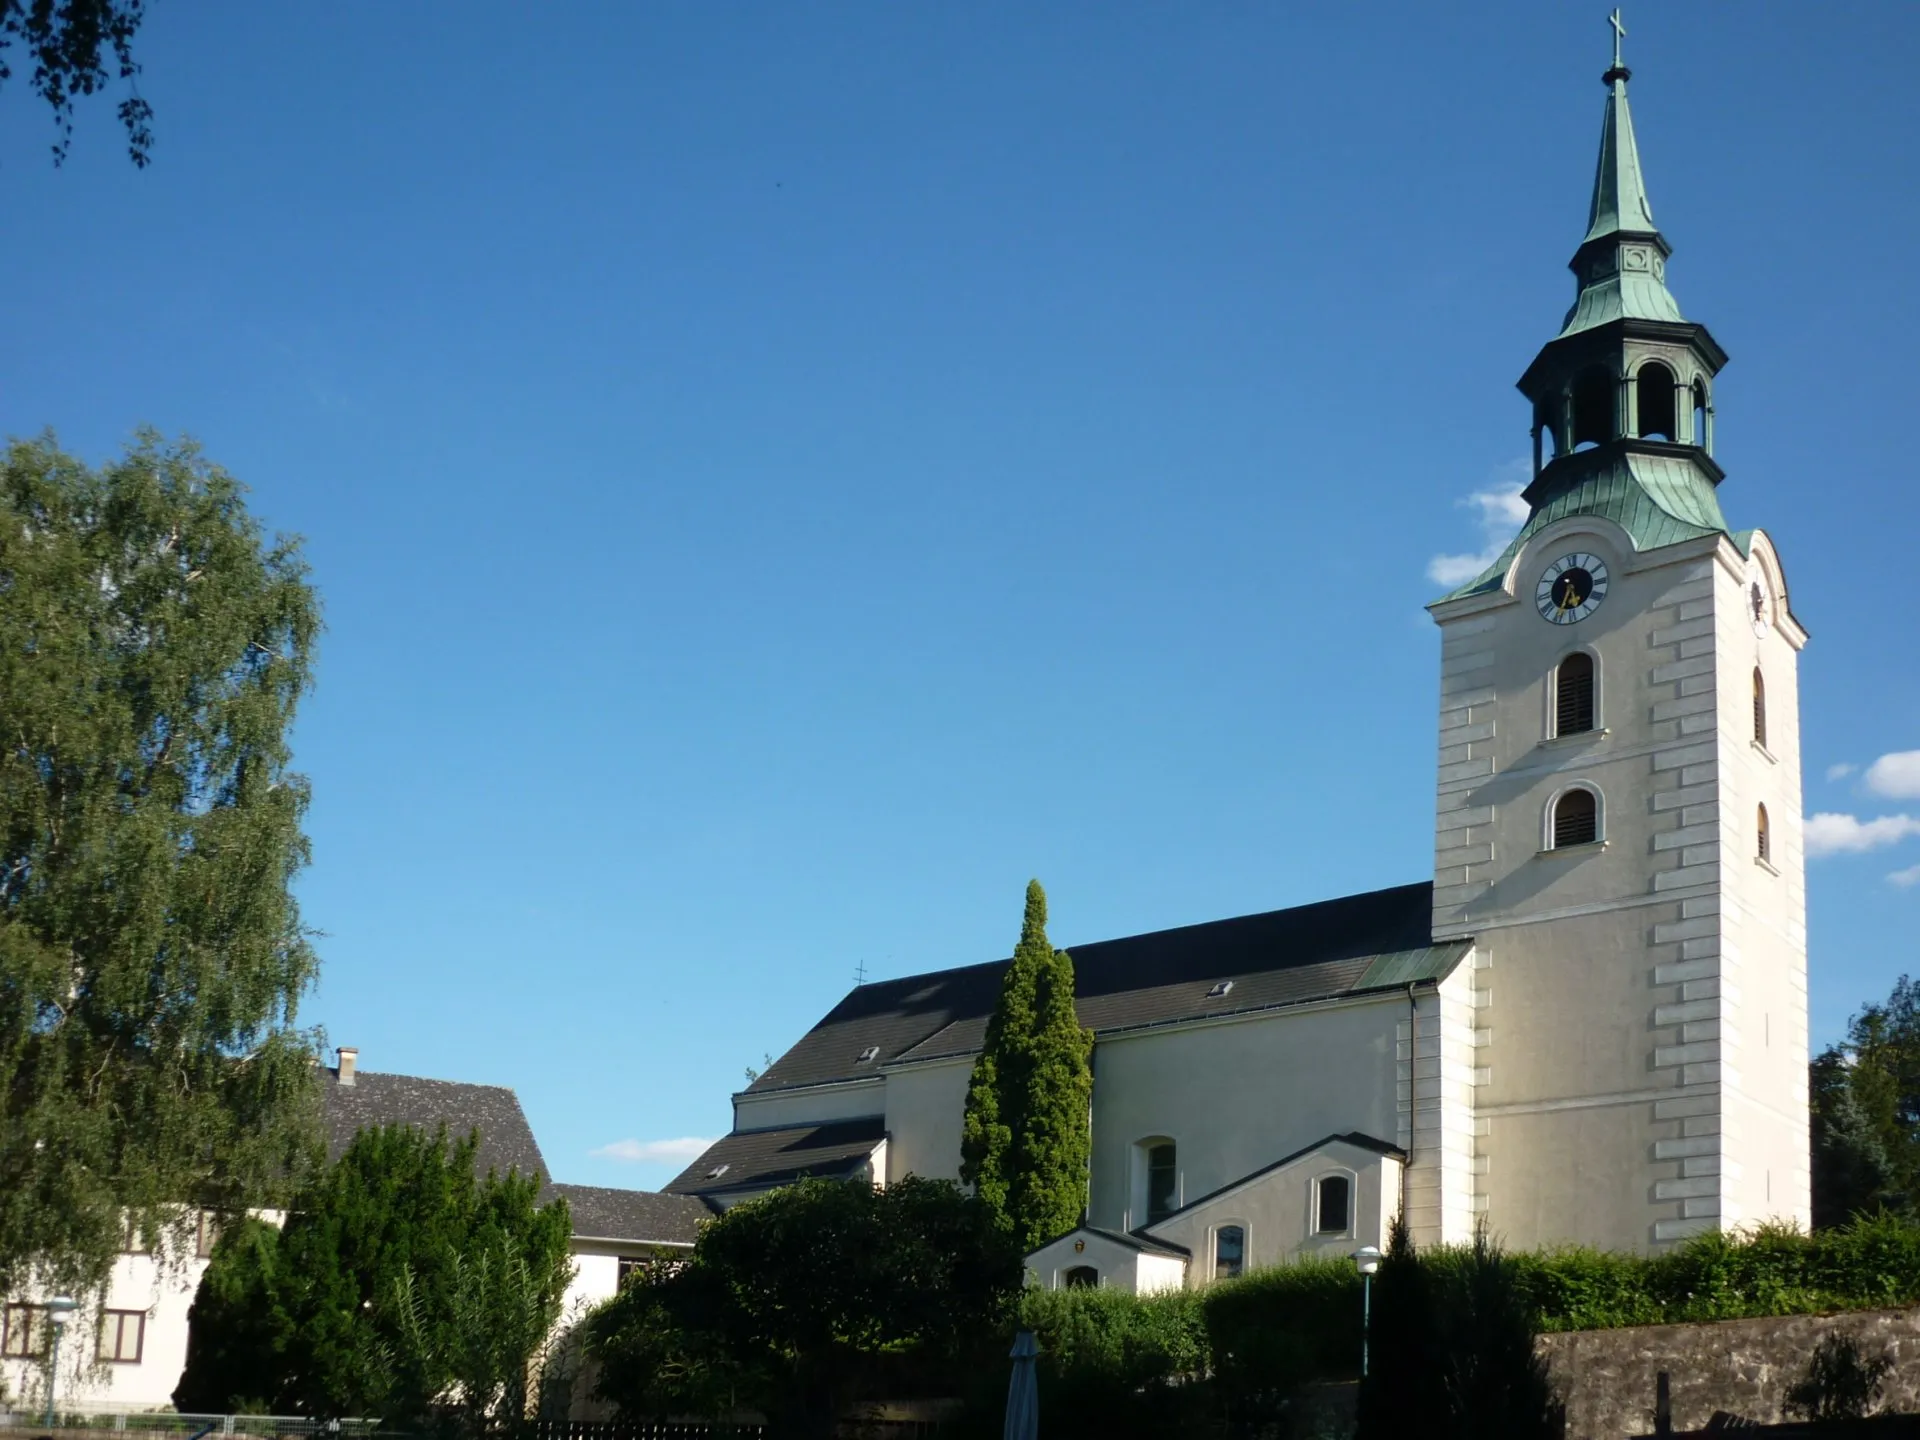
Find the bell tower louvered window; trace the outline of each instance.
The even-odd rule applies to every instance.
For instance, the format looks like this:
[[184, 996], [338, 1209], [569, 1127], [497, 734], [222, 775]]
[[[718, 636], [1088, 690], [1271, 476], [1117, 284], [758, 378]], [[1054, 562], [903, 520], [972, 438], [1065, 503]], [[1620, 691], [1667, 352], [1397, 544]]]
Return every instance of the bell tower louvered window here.
[[1753, 672], [1753, 740], [1764, 749], [1767, 744], [1767, 722], [1764, 678], [1760, 669], [1756, 667]]
[[1587, 789], [1572, 789], [1564, 793], [1555, 804], [1552, 822], [1552, 848], [1558, 849], [1595, 843], [1599, 837], [1597, 797]]
[[1770, 829], [1768, 813], [1763, 803], [1757, 808], [1756, 825], [1756, 856], [1761, 861], [1770, 863]]
[[1568, 736], [1593, 731], [1596, 727], [1595, 686], [1595, 668], [1592, 656], [1584, 651], [1577, 651], [1564, 658], [1556, 672], [1555, 695], [1555, 735]]

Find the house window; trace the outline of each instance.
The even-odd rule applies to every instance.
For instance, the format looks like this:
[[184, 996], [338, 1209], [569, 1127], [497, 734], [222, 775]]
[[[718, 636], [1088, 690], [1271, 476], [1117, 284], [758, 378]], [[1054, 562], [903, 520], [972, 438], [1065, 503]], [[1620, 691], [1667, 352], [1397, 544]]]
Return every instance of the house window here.
[[103, 1313], [97, 1355], [99, 1361], [105, 1363], [139, 1364], [143, 1355], [145, 1311], [108, 1310]]
[[123, 1254], [152, 1254], [152, 1247], [136, 1215], [129, 1213], [124, 1218], [122, 1242]]
[[1099, 1284], [1099, 1275], [1095, 1266], [1081, 1265], [1067, 1269], [1062, 1276], [1063, 1289], [1088, 1289], [1097, 1288]]
[[1587, 788], [1573, 788], [1563, 793], [1554, 804], [1551, 827], [1551, 848], [1560, 849], [1595, 843], [1599, 838], [1599, 806], [1596, 794]]
[[1555, 735], [1568, 736], [1592, 731], [1596, 728], [1595, 681], [1595, 665], [1592, 655], [1583, 651], [1576, 651], [1566, 656], [1557, 668], [1555, 680]]
[[630, 1281], [644, 1278], [655, 1262], [652, 1256], [619, 1256], [617, 1262], [617, 1288], [624, 1289]]
[[42, 1358], [46, 1353], [48, 1332], [46, 1307], [27, 1304], [10, 1304], [5, 1308], [4, 1333], [0, 1335], [0, 1357], [33, 1359]]
[[1177, 1207], [1177, 1175], [1176, 1146], [1171, 1142], [1163, 1142], [1149, 1146], [1147, 1154], [1147, 1223], [1152, 1224], [1172, 1213]]
[[1767, 744], [1767, 726], [1764, 678], [1760, 669], [1755, 667], [1752, 678], [1753, 708], [1753, 740], [1764, 749]]
[[195, 1247], [195, 1257], [203, 1259], [210, 1258], [218, 1238], [218, 1217], [213, 1213], [202, 1209], [198, 1214]]
[[1317, 1203], [1316, 1232], [1320, 1234], [1343, 1234], [1351, 1228], [1352, 1182], [1349, 1176], [1336, 1174], [1321, 1177], [1317, 1182]]
[[1770, 862], [1770, 830], [1767, 808], [1763, 804], [1757, 807], [1756, 828], [1756, 856], [1762, 862]]
[[1214, 1276], [1221, 1279], [1237, 1277], [1243, 1273], [1245, 1253], [1245, 1229], [1238, 1225], [1220, 1226], [1215, 1233], [1214, 1256]]

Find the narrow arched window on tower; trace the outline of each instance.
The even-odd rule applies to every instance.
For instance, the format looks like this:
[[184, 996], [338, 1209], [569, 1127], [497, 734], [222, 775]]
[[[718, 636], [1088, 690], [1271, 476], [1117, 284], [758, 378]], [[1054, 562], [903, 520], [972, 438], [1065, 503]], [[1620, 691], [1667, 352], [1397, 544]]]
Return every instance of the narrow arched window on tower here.
[[1761, 669], [1756, 666], [1753, 672], [1752, 682], [1753, 698], [1753, 741], [1764, 749], [1767, 744], [1767, 722], [1764, 678]]
[[1641, 366], [1636, 379], [1636, 394], [1639, 437], [1676, 440], [1676, 381], [1672, 370], [1657, 361]]
[[1770, 862], [1770, 832], [1768, 812], [1764, 804], [1757, 807], [1756, 828], [1756, 855], [1759, 861]]
[[1552, 822], [1552, 848], [1559, 849], [1595, 843], [1599, 837], [1597, 798], [1593, 792], [1584, 788], [1575, 788], [1565, 792], [1555, 804]]
[[1596, 366], [1582, 372], [1574, 381], [1572, 392], [1573, 426], [1571, 440], [1573, 450], [1586, 445], [1602, 444], [1615, 438], [1615, 412], [1616, 382], [1614, 376], [1604, 368]]
[[1692, 387], [1692, 404], [1693, 412], [1692, 443], [1700, 448], [1709, 449], [1707, 391], [1703, 382], [1696, 380]]
[[1567, 736], [1589, 732], [1596, 728], [1595, 681], [1594, 661], [1591, 655], [1583, 651], [1577, 651], [1566, 656], [1557, 668], [1555, 679], [1555, 735]]

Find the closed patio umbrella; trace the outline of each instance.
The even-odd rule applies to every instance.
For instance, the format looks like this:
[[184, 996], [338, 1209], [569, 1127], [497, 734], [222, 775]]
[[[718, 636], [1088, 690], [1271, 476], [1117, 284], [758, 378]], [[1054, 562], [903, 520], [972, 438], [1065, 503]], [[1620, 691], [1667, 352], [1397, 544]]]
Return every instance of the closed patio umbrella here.
[[1038, 1401], [1035, 1362], [1037, 1346], [1032, 1332], [1022, 1331], [1017, 1334], [1010, 1354], [1013, 1361], [1002, 1440], [1038, 1440]]

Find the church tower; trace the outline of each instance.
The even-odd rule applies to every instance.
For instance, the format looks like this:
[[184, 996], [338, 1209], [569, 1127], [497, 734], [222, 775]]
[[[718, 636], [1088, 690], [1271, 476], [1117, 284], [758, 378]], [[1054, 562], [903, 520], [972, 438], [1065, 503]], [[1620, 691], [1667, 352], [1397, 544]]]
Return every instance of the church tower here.
[[1763, 531], [1730, 531], [1720, 504], [1724, 472], [1714, 459], [1716, 378], [1728, 358], [1704, 325], [1686, 319], [1666, 283], [1671, 248], [1654, 221], [1632, 124], [1618, 19], [1588, 227], [1570, 263], [1578, 286], [1572, 310], [1518, 382], [1531, 407], [1534, 461], [1524, 528], [1487, 572], [1429, 607], [1442, 633], [1433, 937], [1473, 939], [1471, 1000], [1435, 1044], [1434, 1088], [1463, 1153], [1425, 1230], [1455, 1238], [1478, 1217], [1515, 1248], [1569, 1241], [1644, 1252], [1710, 1229], [1810, 1219], [1805, 911], [1796, 659], [1808, 636], [1792, 615], [1778, 552]]

